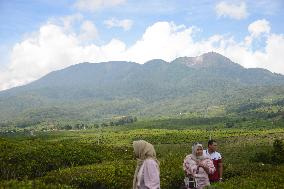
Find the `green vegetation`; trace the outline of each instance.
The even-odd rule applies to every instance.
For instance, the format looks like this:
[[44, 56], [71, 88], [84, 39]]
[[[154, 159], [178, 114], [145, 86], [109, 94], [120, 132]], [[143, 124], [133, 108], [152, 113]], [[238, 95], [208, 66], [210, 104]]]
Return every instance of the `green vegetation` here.
[[[205, 146], [209, 136], [217, 140], [224, 159], [224, 176], [225, 182], [216, 184], [211, 188], [281, 188], [284, 184], [283, 175], [284, 171], [283, 158], [283, 147], [284, 129], [281, 120], [274, 123], [270, 121], [241, 119], [230, 120], [236, 125], [227, 129], [225, 124], [228, 120], [224, 118], [218, 117], [214, 118], [176, 119], [144, 120], [121, 126], [100, 127], [89, 130], [59, 131], [35, 131], [34, 136], [17, 133], [3, 134], [0, 143], [0, 176], [0, 185], [5, 188], [99, 188], [120, 189], [131, 188], [133, 175], [136, 165], [131, 146], [132, 141], [138, 139], [144, 139], [154, 144], [160, 164], [161, 172], [161, 187], [165, 189], [179, 188], [184, 176], [181, 166], [185, 155], [190, 153], [191, 144], [196, 141], [202, 142]], [[267, 124], [267, 129], [262, 125]]]
[[255, 155], [254, 160], [260, 162], [272, 164], [279, 164], [284, 163], [284, 144], [282, 140], [276, 139], [273, 143], [273, 148], [268, 150], [264, 152], [260, 152]]
[[[185, 57], [177, 59], [170, 63], [160, 60], [152, 60], [142, 65], [129, 62], [109, 62], [97, 64], [84, 63], [51, 73], [40, 79], [28, 85], [0, 92], [0, 127], [11, 126], [25, 128], [31, 126], [35, 127], [44, 122], [48, 124], [58, 126], [57, 122], [82, 122], [87, 125], [112, 122], [115, 116], [131, 116], [141, 119], [158, 118], [162, 116], [175, 117], [179, 115], [191, 116], [196, 113], [201, 115], [216, 114], [213, 116], [227, 116], [227, 114], [238, 114], [242, 112], [247, 115], [255, 114], [254, 110], [263, 108], [263, 112], [258, 112], [259, 117], [265, 116], [272, 117], [279, 111], [283, 113], [284, 85], [284, 76], [261, 69], [246, 69], [232, 62], [227, 58], [216, 53], [207, 53], [202, 56], [203, 63], [194, 64], [194, 58]], [[266, 110], [271, 107], [275, 108], [275, 114], [266, 115]]]
[[144, 139], [154, 144], [160, 164], [161, 189], [179, 189], [183, 181], [182, 163], [185, 156], [191, 152], [191, 143], [198, 141], [206, 145], [207, 140], [211, 137], [217, 140], [224, 159], [224, 182], [215, 184], [209, 188], [242, 189], [284, 188], [284, 76], [261, 69], [246, 69], [215, 52], [202, 55], [202, 62], [196, 63], [196, 59], [188, 57], [178, 58], [170, 63], [160, 60], [152, 60], [142, 65], [129, 62], [110, 62], [99, 64], [82, 63], [50, 74], [28, 85], [0, 92], [0, 189], [21, 188], [31, 189], [38, 188], [121, 189], [131, 188], [136, 162], [133, 156], [132, 141], [139, 139]]

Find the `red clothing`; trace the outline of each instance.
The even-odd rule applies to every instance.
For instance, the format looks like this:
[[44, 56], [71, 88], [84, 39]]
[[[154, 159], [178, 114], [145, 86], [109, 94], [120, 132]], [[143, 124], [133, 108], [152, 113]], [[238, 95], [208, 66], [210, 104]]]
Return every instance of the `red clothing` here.
[[209, 150], [205, 150], [203, 151], [205, 155], [209, 156], [212, 161], [213, 161], [214, 166], [216, 170], [214, 173], [209, 175], [209, 178], [210, 182], [218, 182], [220, 178], [219, 177], [219, 169], [218, 164], [221, 163], [222, 163], [222, 157], [220, 153], [216, 152], [214, 152], [210, 154], [208, 151]]

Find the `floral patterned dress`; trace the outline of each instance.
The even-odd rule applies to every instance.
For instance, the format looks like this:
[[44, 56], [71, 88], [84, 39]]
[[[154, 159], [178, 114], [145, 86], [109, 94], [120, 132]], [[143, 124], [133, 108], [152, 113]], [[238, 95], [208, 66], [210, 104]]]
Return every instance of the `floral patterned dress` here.
[[186, 174], [188, 175], [192, 175], [196, 180], [197, 189], [202, 189], [205, 187], [210, 185], [210, 184], [207, 172], [200, 166], [198, 166], [198, 162], [209, 169], [209, 174], [213, 174], [215, 172], [215, 168], [213, 163], [211, 159], [209, 157], [205, 156], [205, 158], [201, 160], [195, 160], [191, 154], [189, 156], [188, 154], [184, 160], [183, 167], [183, 168]]

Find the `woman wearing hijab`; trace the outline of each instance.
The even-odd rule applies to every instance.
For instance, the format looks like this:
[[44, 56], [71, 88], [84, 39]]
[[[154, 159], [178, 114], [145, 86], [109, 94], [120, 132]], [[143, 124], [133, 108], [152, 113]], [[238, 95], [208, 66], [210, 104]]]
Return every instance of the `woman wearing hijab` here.
[[196, 184], [195, 188], [198, 189], [202, 189], [210, 185], [208, 174], [212, 174], [215, 172], [215, 168], [211, 158], [203, 154], [203, 148], [202, 144], [196, 143], [192, 146], [192, 154], [186, 156], [184, 160], [183, 167], [184, 170], [187, 177], [191, 177], [195, 179]]
[[137, 159], [137, 164], [134, 176], [133, 183], [133, 189], [160, 189], [160, 178], [159, 163], [157, 159], [156, 158], [156, 153], [154, 148], [153, 145], [143, 140], [133, 141], [133, 146], [135, 155]]

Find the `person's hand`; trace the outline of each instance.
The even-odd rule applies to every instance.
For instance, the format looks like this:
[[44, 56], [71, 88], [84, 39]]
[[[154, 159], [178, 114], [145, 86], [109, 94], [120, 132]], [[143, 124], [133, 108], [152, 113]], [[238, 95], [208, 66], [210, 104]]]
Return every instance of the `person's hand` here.
[[200, 167], [204, 168], [205, 167], [203, 163], [199, 162], [196, 164]]
[[202, 167], [202, 163], [201, 162], [197, 162], [197, 166]]
[[192, 175], [193, 174], [186, 172], [188, 171], [185, 171], [185, 175], [188, 177]]
[[195, 173], [186, 173], [186, 176], [189, 177], [195, 177], [196, 176]]
[[198, 167], [202, 167], [207, 174], [209, 174], [209, 168], [204, 164], [200, 162], [198, 162], [197, 165]]

